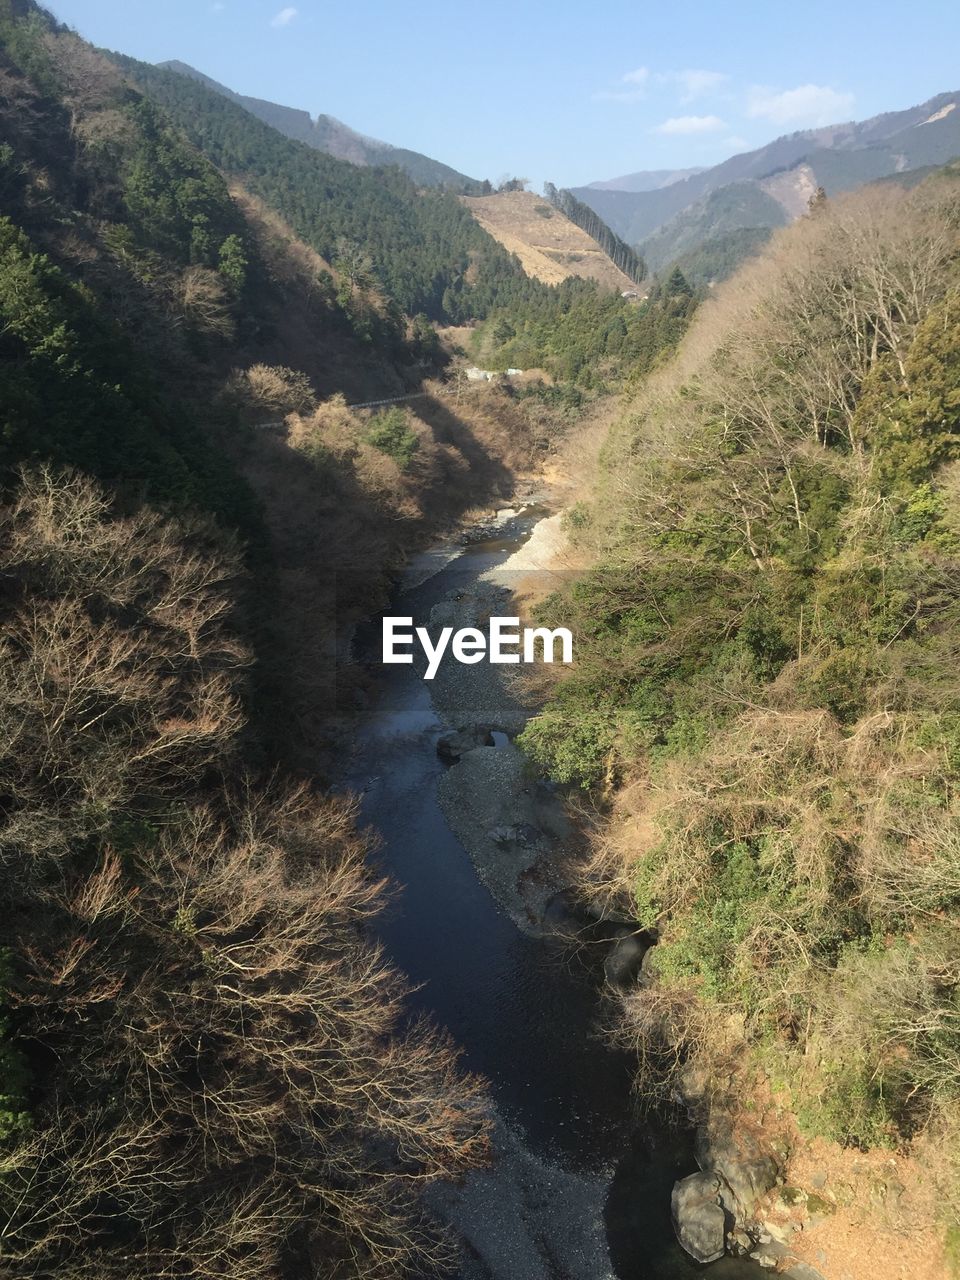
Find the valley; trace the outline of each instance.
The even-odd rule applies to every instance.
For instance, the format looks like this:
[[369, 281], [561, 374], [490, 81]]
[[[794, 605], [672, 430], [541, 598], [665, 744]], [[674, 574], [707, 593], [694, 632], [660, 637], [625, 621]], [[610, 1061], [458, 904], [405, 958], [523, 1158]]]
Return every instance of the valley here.
[[[11, 1280], [740, 1280], [953, 1280], [960, 1272], [960, 117], [953, 92], [858, 123], [806, 128], [712, 166], [687, 161], [535, 196], [521, 177], [488, 182], [320, 115], [233, 90], [190, 65], [228, 66], [229, 41], [154, 62], [96, 47], [31, 0], [0, 0], [0, 1062], [0, 1272]], [[593, 102], [632, 108], [682, 74], [637, 69]], [[287, 7], [262, 24], [275, 40], [313, 30], [315, 15]], [[683, 92], [730, 91], [724, 76], [688, 71]], [[217, 5], [200, 21], [235, 35], [243, 23]], [[671, 126], [717, 132], [709, 116], [682, 115]]]

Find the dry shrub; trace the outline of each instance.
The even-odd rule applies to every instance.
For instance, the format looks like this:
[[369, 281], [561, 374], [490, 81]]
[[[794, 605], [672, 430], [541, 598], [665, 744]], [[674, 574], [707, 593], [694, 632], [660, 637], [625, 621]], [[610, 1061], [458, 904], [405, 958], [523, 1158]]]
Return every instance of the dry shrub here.
[[648, 782], [634, 786], [619, 798], [620, 817], [597, 847], [594, 864], [615, 884], [617, 857], [634, 883], [642, 875], [644, 899], [658, 904], [665, 917], [684, 910], [700, 898], [715, 872], [713, 856], [718, 846], [765, 838], [765, 867], [773, 879], [783, 874], [792, 882], [804, 885], [804, 911], [826, 908], [835, 887], [837, 836], [833, 815], [825, 802], [831, 795], [843, 755], [843, 741], [838, 725], [825, 710], [787, 713], [759, 709], [745, 713], [712, 741], [709, 748], [694, 758], [668, 761]]
[[289, 414], [306, 414], [312, 411], [316, 402], [310, 380], [301, 372], [283, 367], [274, 367], [263, 364], [256, 364], [246, 369], [234, 369], [225, 386], [223, 394], [228, 404], [240, 413], [242, 420], [256, 426], [281, 423]]
[[929, 791], [921, 804], [922, 781], [937, 769], [938, 759], [916, 742], [917, 717], [885, 711], [868, 714], [846, 734], [828, 710], [820, 709], [785, 711], [756, 708], [737, 717], [694, 757], [669, 760], [650, 777], [621, 791], [613, 820], [597, 839], [586, 872], [589, 882], [622, 894], [642, 874], [645, 896], [659, 903], [665, 916], [684, 910], [700, 898], [712, 875], [712, 855], [725, 844], [762, 841], [762, 868], [769, 881], [802, 887], [798, 916], [829, 912], [843, 883], [876, 920], [883, 920], [899, 900], [901, 910], [912, 910], [910, 885], [914, 886], [917, 908], [929, 909], [960, 893], [957, 869], [956, 805]]
[[865, 807], [856, 858], [856, 873], [865, 907], [873, 919], [892, 924], [908, 917], [927, 917], [949, 909], [960, 900], [960, 799], [954, 794], [939, 795], [927, 780], [937, 778], [938, 761], [928, 753], [916, 750], [911, 767], [895, 764], [880, 776]]
[[242, 724], [237, 697], [247, 654], [232, 633], [237, 552], [207, 525], [176, 526], [147, 512], [121, 519], [89, 481], [42, 472], [25, 474], [17, 502], [3, 515], [0, 563], [11, 592], [0, 677], [5, 801], [0, 886], [11, 909], [3, 940], [13, 962], [9, 1005], [34, 1070], [31, 1128], [0, 1149], [0, 1200], [5, 1274], [95, 1280], [188, 1276], [203, 1280], [262, 1280], [263, 1276], [397, 1277], [450, 1259], [449, 1245], [419, 1205], [422, 1187], [482, 1163], [488, 1149], [480, 1082], [461, 1073], [448, 1038], [404, 1015], [405, 984], [365, 933], [385, 889], [367, 870], [368, 839], [357, 832], [354, 806], [281, 781], [259, 784], [240, 775], [233, 756]]
[[203, 523], [178, 528], [147, 511], [126, 520], [113, 519], [103, 492], [79, 476], [58, 477], [43, 470], [24, 474], [17, 501], [0, 518], [0, 565], [6, 578], [10, 604], [0, 656], [0, 761], [9, 797], [1, 830], [6, 865], [25, 867], [47, 853], [62, 855], [72, 840], [103, 827], [113, 809], [138, 804], [138, 797], [192, 778], [226, 751], [240, 724], [239, 677], [249, 658], [229, 628], [240, 553], [230, 540]]
[[[428, 1258], [447, 1260], [446, 1245], [418, 1209], [418, 1189], [439, 1177], [481, 1162], [487, 1152], [479, 1083], [460, 1074], [449, 1040], [424, 1024], [402, 1031], [404, 986], [360, 929], [380, 907], [383, 886], [369, 877], [351, 808], [298, 789], [245, 787], [219, 804], [193, 804], [162, 828], [158, 838], [118, 858], [108, 850], [91, 872], [71, 875], [21, 922], [15, 939], [23, 958], [18, 1006], [31, 1034], [62, 1058], [55, 1115], [41, 1115], [34, 1134], [6, 1165], [6, 1194], [26, 1193], [8, 1231], [5, 1253], [11, 1264], [59, 1263], [61, 1275], [156, 1275], [155, 1266], [203, 1277], [282, 1275], [291, 1252], [324, 1257], [344, 1246], [355, 1265], [343, 1274], [391, 1277]], [[109, 1217], [138, 1223], [131, 1250], [116, 1251]], [[112, 1096], [90, 1107], [109, 1080]]]
[[341, 459], [354, 460], [357, 454], [364, 424], [360, 416], [349, 409], [344, 394], [339, 393], [319, 403], [306, 406], [294, 412], [287, 422], [287, 438], [290, 444], [310, 456], [325, 452]]
[[636, 1056], [638, 1066], [636, 1088], [644, 1105], [671, 1113], [680, 1099], [700, 1122], [723, 1110], [739, 1110], [747, 1100], [747, 1089], [741, 1089], [748, 1066], [744, 1054], [744, 1031], [742, 1021], [718, 1006], [704, 1001], [694, 985], [666, 984], [655, 981], [619, 996], [615, 1040]]
[[803, 463], [834, 469], [855, 487], [868, 484], [873, 463], [864, 424], [856, 418], [859, 394], [869, 373], [884, 359], [905, 379], [905, 357], [910, 341], [931, 306], [944, 297], [956, 281], [958, 257], [957, 210], [960, 182], [944, 180], [906, 191], [893, 187], [871, 188], [831, 201], [821, 214], [779, 232], [762, 254], [749, 262], [700, 307], [675, 360], [650, 376], [607, 450], [604, 500], [596, 511], [599, 538], [612, 548], [680, 528], [693, 529], [722, 510], [732, 544], [761, 565], [768, 555], [767, 528], [783, 520], [781, 489], [785, 487], [799, 533], [815, 545], [818, 531], [809, 527], [799, 492]]
[[187, 268], [180, 277], [177, 297], [178, 309], [188, 324], [199, 332], [225, 339], [231, 338], [234, 333], [234, 321], [232, 311], [232, 300], [226, 283], [217, 272], [203, 266], [195, 265]]

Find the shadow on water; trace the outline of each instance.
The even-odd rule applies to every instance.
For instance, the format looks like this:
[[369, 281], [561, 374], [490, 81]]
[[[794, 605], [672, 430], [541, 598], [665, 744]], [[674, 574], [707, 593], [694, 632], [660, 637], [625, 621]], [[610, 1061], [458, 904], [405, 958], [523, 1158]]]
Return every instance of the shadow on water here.
[[[601, 1038], [597, 969], [553, 943], [524, 935], [499, 911], [447, 823], [437, 800], [437, 781], [445, 767], [436, 754], [437, 739], [449, 726], [441, 724], [432, 706], [428, 686], [410, 666], [379, 667], [380, 623], [378, 618], [358, 632], [356, 654], [378, 674], [378, 687], [358, 735], [357, 750], [346, 783], [363, 794], [362, 817], [382, 836], [379, 864], [399, 889], [377, 930], [392, 959], [418, 986], [412, 1003], [449, 1029], [464, 1050], [465, 1065], [487, 1077], [498, 1112], [534, 1159], [555, 1168], [599, 1178], [608, 1184], [605, 1225], [616, 1275], [631, 1280], [664, 1280], [699, 1275], [715, 1280], [739, 1280], [763, 1274], [755, 1265], [733, 1262], [702, 1269], [689, 1262], [675, 1243], [669, 1217], [669, 1194], [674, 1179], [696, 1168], [683, 1134], [651, 1127], [640, 1135], [631, 1092], [631, 1059]], [[397, 596], [389, 611], [425, 622], [434, 603], [501, 562], [527, 538], [543, 511], [523, 513], [496, 537], [469, 547], [425, 582]]]

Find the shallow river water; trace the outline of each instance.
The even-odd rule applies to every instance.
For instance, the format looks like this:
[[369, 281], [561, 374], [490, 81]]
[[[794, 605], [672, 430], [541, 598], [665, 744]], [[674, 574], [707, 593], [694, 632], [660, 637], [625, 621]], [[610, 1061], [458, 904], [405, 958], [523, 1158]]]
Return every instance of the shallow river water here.
[[[497, 1161], [492, 1169], [470, 1176], [463, 1187], [439, 1189], [434, 1207], [467, 1241], [461, 1280], [624, 1280], [755, 1280], [766, 1273], [750, 1262], [728, 1259], [704, 1268], [691, 1262], [675, 1243], [668, 1212], [673, 1180], [695, 1170], [688, 1134], [638, 1117], [628, 1057], [603, 1039], [599, 967], [546, 940], [525, 935], [498, 909], [437, 804], [437, 783], [445, 767], [436, 754], [437, 738], [448, 729], [433, 709], [429, 686], [411, 666], [379, 667], [370, 710], [361, 724], [347, 783], [363, 795], [363, 819], [381, 834], [380, 865], [399, 888], [394, 903], [380, 922], [379, 933], [392, 959], [418, 987], [413, 1002], [451, 1032], [464, 1051], [466, 1066], [488, 1078], [495, 1107]], [[419, 625], [439, 599], [502, 561], [527, 539], [543, 511], [534, 508], [513, 518], [495, 537], [434, 561], [432, 577], [397, 596], [388, 612], [412, 616]], [[377, 657], [380, 631], [378, 619], [359, 633], [356, 648], [361, 662]]]

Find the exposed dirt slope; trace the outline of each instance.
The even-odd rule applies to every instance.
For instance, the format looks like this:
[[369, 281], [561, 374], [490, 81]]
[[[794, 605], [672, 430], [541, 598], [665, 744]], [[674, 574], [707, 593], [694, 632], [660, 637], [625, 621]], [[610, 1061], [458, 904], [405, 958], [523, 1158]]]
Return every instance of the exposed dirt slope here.
[[572, 276], [596, 280], [612, 289], [633, 290], [637, 286], [613, 262], [592, 238], [544, 200], [530, 192], [511, 192], [479, 197], [462, 197], [462, 201], [483, 228], [519, 259], [527, 274], [549, 284], [558, 284]]

